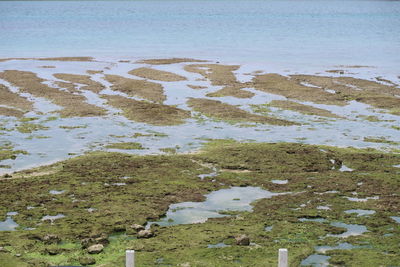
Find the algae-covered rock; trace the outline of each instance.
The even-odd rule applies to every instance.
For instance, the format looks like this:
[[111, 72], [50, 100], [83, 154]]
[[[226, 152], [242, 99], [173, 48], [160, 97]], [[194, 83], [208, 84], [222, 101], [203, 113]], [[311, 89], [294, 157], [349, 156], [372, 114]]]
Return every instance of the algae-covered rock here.
[[99, 244], [105, 245], [109, 244], [108, 236], [106, 234], [102, 233], [100, 234], [95, 234], [90, 237], [82, 239], [81, 242], [82, 249], [83, 248], [87, 248], [94, 245]]
[[87, 248], [88, 253], [91, 254], [98, 254], [102, 252], [104, 248], [105, 247], [101, 244], [97, 244], [93, 245]]
[[250, 244], [250, 239], [247, 235], [243, 234], [244, 235], [240, 235], [235, 237], [236, 245], [245, 246], [249, 246]]
[[144, 226], [138, 224], [134, 224], [130, 226], [130, 228], [138, 232], [143, 230], [145, 229]]
[[61, 240], [57, 235], [53, 234], [48, 234], [44, 236], [41, 240], [46, 244], [58, 244]]
[[62, 253], [63, 251], [64, 250], [60, 248], [55, 245], [52, 245], [48, 247], [45, 250], [46, 254], [51, 255], [57, 255]]
[[138, 232], [137, 237], [140, 238], [149, 238], [154, 236], [154, 232], [150, 230], [142, 230]]
[[96, 262], [96, 261], [93, 257], [87, 256], [85, 257], [80, 257], [79, 259], [79, 263], [84, 266], [91, 265], [95, 264]]

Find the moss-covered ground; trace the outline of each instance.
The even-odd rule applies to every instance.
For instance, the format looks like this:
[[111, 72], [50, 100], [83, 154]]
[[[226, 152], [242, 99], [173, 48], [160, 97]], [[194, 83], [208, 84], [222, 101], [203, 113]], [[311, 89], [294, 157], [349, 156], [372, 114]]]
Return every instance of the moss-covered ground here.
[[[100, 152], [92, 153], [49, 166], [17, 173], [0, 181], [0, 221], [5, 220], [9, 211], [19, 212], [12, 217], [19, 225], [16, 231], [0, 231], [0, 246], [9, 252], [0, 252], [0, 264], [7, 266], [79, 265], [83, 258], [90, 257], [96, 261], [96, 266], [123, 266], [125, 249], [135, 249], [137, 266], [277, 266], [277, 248], [289, 248], [291, 266], [298, 266], [303, 259], [314, 252], [314, 246], [331, 245], [346, 242], [361, 247], [350, 250], [328, 250], [331, 264], [343, 266], [395, 266], [400, 262], [399, 225], [390, 217], [398, 216], [400, 208], [399, 187], [399, 173], [400, 155], [368, 149], [338, 148], [288, 143], [241, 143], [225, 140], [216, 140], [205, 145], [203, 151], [198, 154], [141, 156]], [[207, 220], [204, 224], [181, 225], [166, 227], [153, 227], [155, 237], [139, 240], [131, 226], [157, 220], [165, 214], [170, 204], [187, 201], [203, 201], [206, 193], [231, 186], [257, 186], [269, 191], [290, 193], [256, 201], [252, 212], [228, 212], [231, 216]], [[332, 226], [332, 221], [366, 226], [368, 231], [361, 235], [342, 238], [334, 235], [346, 232], [344, 228]], [[241, 234], [249, 235], [252, 244], [248, 246], [236, 246], [233, 237]], [[89, 255], [85, 248], [92, 243], [101, 243], [106, 246], [102, 253]], [[375, 214], [362, 216], [343, 212], [350, 209], [374, 210]], [[199, 179], [198, 175], [213, 172], [213, 168], [217, 168], [217, 175], [211, 178]], [[61, 214], [66, 216], [52, 221], [41, 219], [45, 216]], [[301, 218], [324, 218], [324, 222], [300, 221]], [[222, 242], [230, 246], [208, 249], [208, 245], [217, 244]], [[344, 165], [354, 170], [350, 172], [339, 171]], [[287, 184], [276, 184], [272, 180], [287, 180]], [[58, 238], [49, 239], [47, 235], [57, 235]]]

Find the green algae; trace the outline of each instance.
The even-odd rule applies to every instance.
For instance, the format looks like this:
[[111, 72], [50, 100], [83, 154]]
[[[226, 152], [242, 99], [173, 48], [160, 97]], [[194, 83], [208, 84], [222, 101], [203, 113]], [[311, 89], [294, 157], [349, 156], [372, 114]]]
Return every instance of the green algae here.
[[[392, 265], [399, 261], [398, 237], [400, 228], [389, 216], [395, 216], [400, 210], [398, 171], [393, 165], [400, 164], [400, 155], [371, 149], [340, 148], [289, 143], [240, 143], [230, 140], [213, 140], [208, 143], [200, 153], [183, 155], [134, 156], [117, 153], [92, 153], [31, 172], [22, 172], [12, 176], [16, 179], [0, 181], [0, 217], [13, 210], [20, 213], [13, 218], [23, 227], [37, 227], [29, 231], [0, 232], [0, 246], [6, 247], [12, 255], [21, 254], [20, 260], [34, 266], [32, 262], [46, 262], [55, 265], [79, 265], [79, 258], [88, 255], [79, 242], [86, 238], [95, 238], [105, 234], [109, 239], [103, 252], [93, 256], [98, 266], [123, 266], [125, 249], [135, 249], [138, 266], [174, 265], [199, 266], [273, 266], [277, 264], [277, 249], [284, 247], [289, 249], [291, 266], [298, 266], [303, 259], [314, 253], [314, 246], [333, 245], [342, 242], [342, 238], [330, 235], [344, 233], [344, 228], [332, 226], [332, 222], [365, 225], [369, 231], [361, 235], [348, 237], [345, 242], [355, 245], [368, 246], [351, 250], [335, 250], [326, 252], [332, 264], [351, 266], [368, 266], [370, 262]], [[231, 186], [258, 186], [274, 192], [293, 192], [253, 202], [253, 212], [226, 213], [228, 217], [210, 219], [202, 224], [180, 225], [168, 227], [151, 227], [156, 235], [148, 239], [137, 239], [129, 225], [158, 219], [165, 214], [169, 204], [186, 201], [203, 201], [205, 193]], [[253, 246], [236, 246], [233, 236], [248, 234]], [[367, 209], [377, 211], [372, 216], [360, 216], [343, 212], [350, 209]], [[55, 232], [61, 239], [61, 243], [47, 244], [42, 241], [44, 236]], [[52, 223], [39, 221], [45, 214], [55, 215], [59, 213], [67, 216]], [[218, 170], [213, 182], [207, 179], [201, 180], [197, 175], [212, 172], [211, 166]], [[208, 244], [222, 243], [232, 246], [220, 248], [208, 248]], [[21, 188], [29, 188], [30, 194], [19, 195], [14, 193]], [[347, 198], [365, 198], [379, 196], [358, 203]], [[352, 172], [338, 171], [343, 164], [352, 168]], [[49, 190], [66, 190], [64, 194], [50, 195]], [[288, 180], [288, 184], [273, 184], [274, 179]], [[323, 221], [300, 221], [301, 218], [324, 219]], [[274, 226], [270, 231], [265, 231], [265, 226]], [[124, 186], [112, 185], [124, 181]], [[382, 238], [387, 233], [395, 235]], [[91, 213], [88, 208], [96, 208]]]
[[273, 117], [267, 116], [263, 116], [255, 114], [250, 113], [235, 106], [218, 101], [214, 100], [194, 98], [190, 98], [187, 103], [194, 110], [214, 119], [221, 120], [233, 123], [242, 122], [250, 122], [268, 124], [285, 126], [298, 125], [298, 123], [290, 121], [280, 119]]
[[6, 144], [2, 146], [0, 146], [0, 161], [8, 159], [16, 159], [19, 154], [28, 154], [28, 152], [23, 150], [14, 150], [12, 145], [10, 144]]
[[395, 142], [390, 140], [388, 140], [384, 137], [364, 137], [364, 139], [362, 139], [366, 142], [381, 143], [396, 145], [400, 144], [399, 142]]
[[16, 129], [21, 133], [31, 133], [35, 131], [46, 130], [50, 129], [49, 128], [49, 127], [38, 124], [30, 123], [23, 123], [16, 127]]
[[111, 149], [117, 149], [128, 150], [135, 149], [140, 150], [144, 149], [144, 148], [141, 143], [135, 142], [123, 142], [119, 143], [112, 143], [104, 147]]

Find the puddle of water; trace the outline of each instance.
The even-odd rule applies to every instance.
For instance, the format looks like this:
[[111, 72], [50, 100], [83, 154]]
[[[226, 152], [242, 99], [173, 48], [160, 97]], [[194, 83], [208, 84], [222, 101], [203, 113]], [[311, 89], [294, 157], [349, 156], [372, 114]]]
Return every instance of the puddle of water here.
[[332, 257], [318, 254], [313, 254], [301, 261], [301, 266], [305, 266], [322, 267], [329, 266], [329, 259]]
[[354, 169], [347, 167], [346, 165], [342, 164], [341, 169], [340, 167], [339, 171], [344, 172], [352, 172]]
[[379, 199], [379, 196], [375, 196], [373, 197], [360, 198], [352, 197], [346, 197], [349, 201], [360, 202], [365, 202], [369, 200], [375, 200]]
[[327, 221], [326, 219], [322, 218], [300, 218], [299, 221], [304, 222], [317, 222], [322, 223]]
[[315, 251], [318, 253], [324, 253], [324, 255], [327, 251], [334, 250], [350, 250], [355, 248], [359, 248], [366, 247], [368, 246], [355, 246], [349, 243], [345, 242], [344, 243], [340, 243], [336, 246], [317, 246], [315, 247]]
[[390, 218], [394, 220], [398, 223], [400, 224], [400, 216], [391, 216]]
[[50, 190], [49, 193], [53, 195], [57, 195], [62, 194], [67, 190], [59, 190], [61, 191], [55, 190]]
[[316, 208], [320, 210], [330, 210], [330, 207], [326, 206], [317, 206]]
[[222, 243], [212, 244], [207, 245], [207, 248], [218, 248], [229, 247], [231, 246], [226, 244], [222, 242], [220, 242]]
[[60, 219], [66, 217], [66, 216], [62, 214], [58, 214], [53, 216], [48, 215], [44, 216], [41, 220], [42, 221], [50, 220], [52, 224], [55, 220]]
[[258, 199], [265, 198], [270, 198], [277, 195], [288, 194], [286, 193], [275, 193], [264, 190], [258, 187], [233, 187], [231, 188], [218, 190], [206, 195], [206, 200], [203, 202], [184, 202], [170, 205], [165, 217], [157, 222], [148, 222], [145, 228], [150, 228], [151, 225], [156, 223], [161, 226], [168, 226], [182, 224], [204, 223], [208, 219], [229, 216], [219, 213], [219, 211], [251, 211], [252, 207], [250, 203]]
[[213, 167], [213, 172], [206, 174], [201, 174], [197, 176], [202, 180], [204, 180], [206, 178], [212, 178], [216, 176], [217, 176], [218, 172], [217, 172], [216, 168]]
[[14, 231], [19, 225], [9, 216], [8, 216], [5, 221], [0, 221], [0, 231]]
[[287, 184], [288, 182], [288, 180], [272, 180], [271, 182], [275, 184]]
[[356, 236], [361, 235], [366, 232], [368, 231], [366, 227], [362, 225], [351, 224], [347, 224], [339, 222], [334, 222], [330, 224], [336, 227], [346, 228], [347, 230], [347, 231], [341, 234], [333, 235], [335, 234], [328, 234], [327, 236], [333, 237], [346, 238], [350, 236]]
[[124, 186], [127, 184], [123, 182], [121, 183], [112, 183], [112, 185], [119, 186]]
[[373, 210], [368, 210], [356, 209], [352, 209], [350, 210], [346, 210], [345, 213], [349, 214], [356, 213], [358, 217], [359, 216], [362, 216], [371, 215], [375, 213], [377, 213]]

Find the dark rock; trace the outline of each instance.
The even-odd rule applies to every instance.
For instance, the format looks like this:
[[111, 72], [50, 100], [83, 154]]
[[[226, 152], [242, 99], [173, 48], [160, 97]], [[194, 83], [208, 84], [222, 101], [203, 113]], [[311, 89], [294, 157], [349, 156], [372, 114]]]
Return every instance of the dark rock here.
[[235, 237], [236, 243], [236, 245], [247, 246], [251, 245], [250, 244], [250, 240], [248, 236], [246, 235], [239, 235], [241, 236], [237, 236]]
[[47, 247], [45, 250], [46, 253], [50, 255], [57, 255], [62, 253], [63, 251], [63, 250], [54, 246], [54, 248], [52, 245], [51, 247]]
[[58, 244], [61, 240], [57, 235], [53, 234], [48, 234], [44, 236], [41, 240], [46, 244]]
[[95, 244], [102, 244], [105, 246], [109, 244], [108, 236], [105, 234], [104, 233], [100, 234], [92, 235], [91, 237], [82, 239], [81, 241], [81, 245], [84, 249], [89, 247]]
[[79, 263], [84, 266], [91, 265], [95, 264], [96, 262], [96, 260], [92, 257], [89, 256], [85, 257], [80, 257], [79, 259]]

